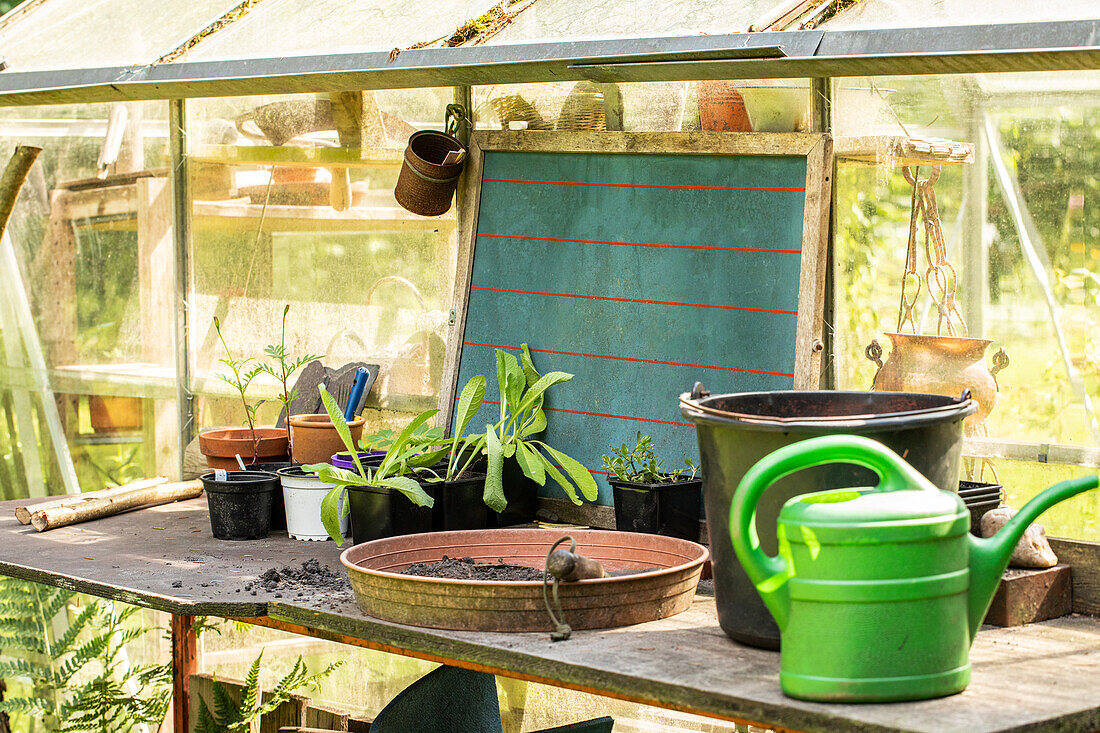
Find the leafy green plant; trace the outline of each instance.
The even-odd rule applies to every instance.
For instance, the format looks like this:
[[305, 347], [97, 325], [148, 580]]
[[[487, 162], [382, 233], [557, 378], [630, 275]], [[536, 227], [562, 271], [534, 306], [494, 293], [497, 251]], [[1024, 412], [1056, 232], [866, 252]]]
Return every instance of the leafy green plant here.
[[[661, 462], [657, 460], [651, 437], [638, 431], [634, 446], [624, 443], [618, 447], [610, 446], [611, 455], [602, 455], [603, 463], [609, 474], [624, 481], [647, 484], [669, 483], [694, 479], [698, 468], [690, 458], [685, 459], [686, 469], [677, 469], [670, 472], [663, 471]], [[686, 470], [690, 470], [690, 476], [684, 479], [680, 478]]]
[[195, 728], [196, 733], [249, 733], [255, 723], [290, 699], [291, 694], [303, 687], [316, 691], [320, 689], [320, 683], [344, 663], [340, 661], [331, 664], [322, 672], [311, 675], [300, 655], [291, 670], [278, 681], [265, 701], [259, 681], [263, 653], [262, 651], [249, 668], [239, 703], [235, 701], [225, 686], [215, 679], [212, 686], [214, 708], [212, 712], [204, 699], [199, 710]]
[[252, 357], [246, 357], [242, 359], [235, 359], [221, 331], [219, 319], [215, 315], [213, 322], [220, 341], [226, 353], [226, 357], [218, 360], [230, 370], [231, 375], [218, 374], [217, 377], [231, 386], [237, 391], [245, 413], [244, 425], [249, 429], [253, 447], [253, 462], [258, 461], [258, 442], [255, 430], [256, 413], [263, 401], [249, 402], [246, 394], [248, 386], [257, 375], [264, 371], [261, 365], [249, 367], [250, 363], [254, 361]]
[[411, 475], [422, 472], [441, 458], [445, 450], [423, 451], [422, 446], [411, 441], [414, 432], [437, 413], [437, 409], [426, 411], [417, 416], [393, 439], [379, 467], [363, 467], [346, 421], [336, 401], [322, 384], [320, 391], [326, 411], [352, 458], [357, 471], [340, 468], [324, 463], [305, 465], [303, 469], [316, 475], [320, 480], [336, 485], [324, 498], [321, 507], [321, 518], [327, 532], [341, 546], [345, 540], [340, 529], [340, 520], [350, 512], [345, 492], [349, 486], [375, 487], [397, 490], [417, 506], [431, 508], [435, 502]]
[[[452, 455], [467, 456], [466, 466], [481, 453], [486, 454], [487, 463], [484, 499], [487, 506], [499, 513], [507, 507], [502, 478], [504, 459], [514, 458], [525, 475], [540, 486], [544, 486], [548, 477], [552, 478], [575, 504], [582, 503], [577, 491], [591, 502], [597, 498], [597, 486], [591, 474], [581, 463], [534, 437], [545, 430], [547, 421], [543, 407], [546, 392], [555, 385], [572, 380], [573, 375], [558, 370], [542, 375], [535, 369], [527, 344], [521, 344], [521, 360], [499, 348], [495, 350], [497, 376], [500, 394], [500, 420], [495, 424], [486, 426], [485, 431], [452, 442]], [[460, 436], [481, 407], [485, 386], [468, 384], [460, 398], [457, 414], [456, 436]]]
[[0, 658], [0, 678], [22, 681], [30, 688], [28, 694], [12, 696], [0, 701], [0, 712], [42, 723], [46, 730], [73, 733], [77, 731], [104, 731], [108, 733], [129, 733], [142, 725], [159, 726], [166, 713], [170, 696], [171, 664], [132, 666], [125, 655], [124, 646], [156, 628], [135, 625], [133, 618], [139, 608], [96, 599], [80, 607], [81, 596], [67, 591], [15, 580], [0, 580], [0, 644], [5, 652]]
[[282, 317], [280, 343], [276, 345], [268, 345], [264, 350], [265, 355], [273, 361], [259, 364], [257, 368], [260, 372], [268, 373], [281, 383], [281, 391], [278, 398], [286, 413], [287, 421], [287, 437], [290, 438], [290, 404], [297, 396], [297, 390], [289, 388], [288, 383], [291, 376], [299, 369], [309, 363], [321, 359], [322, 355], [306, 354], [295, 358], [288, 355], [286, 345], [286, 322], [291, 305], [287, 304], [284, 309]]

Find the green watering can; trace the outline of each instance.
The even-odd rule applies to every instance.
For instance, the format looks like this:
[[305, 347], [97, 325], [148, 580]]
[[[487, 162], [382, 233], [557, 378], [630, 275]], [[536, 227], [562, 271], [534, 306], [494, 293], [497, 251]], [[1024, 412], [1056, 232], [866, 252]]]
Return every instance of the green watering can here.
[[[1099, 485], [1096, 476], [1060, 482], [1033, 499], [991, 539], [970, 535], [970, 514], [958, 494], [941, 491], [895, 453], [874, 440], [852, 435], [833, 435], [806, 440], [781, 448], [756, 463], [745, 475], [733, 496], [729, 531], [737, 555], [781, 630], [781, 689], [790, 697], [811, 700], [846, 702], [883, 702], [938, 697], [963, 691], [970, 679], [969, 649], [992, 600], [1015, 545], [1029, 524], [1052, 505]], [[802, 469], [829, 463], [852, 463], [873, 470], [881, 479], [874, 488], [839, 489], [796, 496], [785, 503], [778, 517], [778, 556], [771, 557], [762, 552], [755, 528], [755, 509], [762, 494], [773, 482]]]

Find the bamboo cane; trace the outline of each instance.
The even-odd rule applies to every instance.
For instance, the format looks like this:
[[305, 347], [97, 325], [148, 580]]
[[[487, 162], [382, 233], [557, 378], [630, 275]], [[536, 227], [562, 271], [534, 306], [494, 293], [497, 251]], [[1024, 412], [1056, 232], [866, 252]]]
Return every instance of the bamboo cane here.
[[73, 524], [115, 515], [125, 511], [150, 505], [194, 498], [202, 494], [202, 485], [199, 480], [184, 482], [167, 483], [145, 488], [135, 489], [129, 492], [115, 496], [90, 500], [76, 505], [64, 506], [33, 512], [31, 523], [37, 531], [42, 532]]
[[39, 511], [54, 509], [64, 506], [74, 506], [90, 500], [117, 496], [122, 495], [134, 490], [154, 487], [168, 482], [167, 477], [155, 477], [148, 479], [144, 479], [115, 487], [86, 493], [66, 495], [53, 500], [28, 506], [20, 506], [15, 508], [15, 517], [21, 524], [26, 525], [30, 524], [32, 514]]

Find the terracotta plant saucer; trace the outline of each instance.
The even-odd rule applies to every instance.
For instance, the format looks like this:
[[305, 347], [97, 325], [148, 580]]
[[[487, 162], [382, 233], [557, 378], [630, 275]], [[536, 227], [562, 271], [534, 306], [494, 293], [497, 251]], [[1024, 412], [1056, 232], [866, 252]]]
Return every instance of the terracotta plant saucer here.
[[566, 622], [574, 629], [610, 628], [666, 618], [690, 608], [708, 550], [702, 545], [682, 539], [649, 534], [582, 529], [489, 529], [426, 533], [385, 538], [353, 546], [341, 554], [358, 604], [365, 614], [396, 623], [444, 629], [515, 632], [548, 632], [554, 630], [543, 601], [543, 583], [536, 581], [469, 581], [401, 575], [401, 571], [416, 562], [437, 562], [445, 556], [542, 568], [550, 545], [567, 533], [577, 541], [577, 553], [599, 561], [611, 577], [559, 584], [559, 595]]

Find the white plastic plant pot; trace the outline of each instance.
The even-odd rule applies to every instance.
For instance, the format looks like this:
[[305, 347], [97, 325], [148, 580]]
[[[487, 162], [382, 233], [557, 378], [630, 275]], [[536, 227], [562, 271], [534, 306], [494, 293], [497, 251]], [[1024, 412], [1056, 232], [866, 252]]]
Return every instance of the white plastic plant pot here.
[[[305, 472], [297, 465], [278, 470], [284, 498], [288, 535], [294, 539], [308, 541], [322, 541], [330, 539], [321, 521], [321, 504], [326, 495], [334, 485], [322, 481], [315, 476]], [[349, 516], [343, 516], [340, 521], [341, 532], [347, 537], [349, 530]]]

